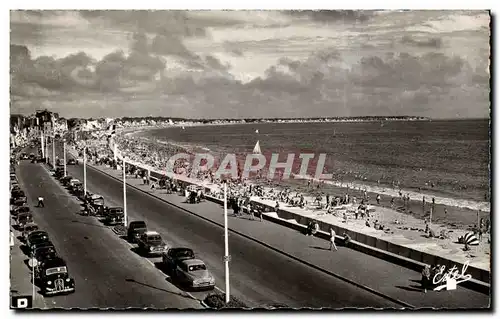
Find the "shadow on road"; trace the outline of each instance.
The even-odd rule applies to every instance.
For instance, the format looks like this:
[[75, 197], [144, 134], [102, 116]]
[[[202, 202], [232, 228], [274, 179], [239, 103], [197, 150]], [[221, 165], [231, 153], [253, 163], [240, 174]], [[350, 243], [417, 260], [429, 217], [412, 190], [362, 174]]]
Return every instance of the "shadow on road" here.
[[161, 291], [172, 294], [180, 296], [185, 298], [192, 299], [194, 299], [193, 298], [186, 294], [182, 293], [178, 293], [162, 288], [147, 284], [136, 280], [131, 278], [126, 278], [125, 281], [138, 284], [143, 286], [151, 288], [156, 290]]
[[87, 225], [101, 228], [107, 228], [105, 229], [109, 228], [103, 225], [98, 225], [86, 222], [84, 222], [76, 220], [72, 220], [72, 223], [78, 223]]
[[395, 286], [395, 287], [403, 290], [410, 291], [422, 292], [422, 288], [419, 286], [413, 285], [411, 285], [407, 287], [401, 286]]
[[325, 247], [317, 246], [309, 246], [309, 247], [314, 249], [321, 250], [329, 251], [330, 249]]

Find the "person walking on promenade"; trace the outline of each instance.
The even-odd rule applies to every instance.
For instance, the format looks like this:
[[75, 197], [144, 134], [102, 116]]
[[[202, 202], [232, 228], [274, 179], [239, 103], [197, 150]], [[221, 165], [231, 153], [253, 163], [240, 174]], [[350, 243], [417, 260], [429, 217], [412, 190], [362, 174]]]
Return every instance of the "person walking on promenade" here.
[[377, 194], [376, 199], [378, 205], [380, 205], [380, 202], [381, 198], [380, 194]]
[[44, 198], [40, 196], [38, 198], [38, 202], [37, 207], [44, 207]]
[[394, 209], [394, 203], [395, 205], [394, 198], [391, 198], [390, 205], [391, 203], [391, 209]]
[[338, 250], [336, 246], [335, 241], [336, 234], [334, 230], [332, 229], [334, 228], [330, 228], [330, 249], [331, 251], [335, 250], [336, 251]]
[[253, 208], [251, 203], [249, 202], [247, 206], [248, 212], [249, 216], [250, 214], [250, 219], [253, 220], [254, 220], [254, 213]]
[[145, 174], [143, 177], [143, 184], [146, 185], [147, 185], [147, 178]]
[[422, 288], [425, 294], [426, 293], [429, 286], [430, 282], [431, 270], [429, 265], [426, 265], [422, 271], [421, 276], [422, 274], [421, 281]]

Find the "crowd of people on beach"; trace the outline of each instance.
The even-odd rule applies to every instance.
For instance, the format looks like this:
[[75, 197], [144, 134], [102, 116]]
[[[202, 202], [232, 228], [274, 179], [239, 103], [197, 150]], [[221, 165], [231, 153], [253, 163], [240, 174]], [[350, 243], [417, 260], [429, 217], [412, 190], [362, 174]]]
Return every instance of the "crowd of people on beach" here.
[[[307, 189], [310, 191], [293, 190], [289, 187], [275, 187], [271, 182], [259, 183], [254, 180], [234, 179], [227, 179], [228, 198], [229, 206], [235, 215], [240, 215], [246, 212], [252, 220], [255, 216], [262, 218], [262, 213], [270, 211], [269, 206], [258, 205], [252, 199], [256, 198], [275, 202], [274, 212], [278, 213], [281, 205], [314, 210], [326, 215], [337, 216], [343, 224], [359, 219], [364, 221], [364, 226], [389, 233], [393, 232], [392, 227], [404, 228], [404, 220], [393, 220], [389, 226], [387, 220], [381, 222], [374, 213], [382, 199], [379, 193], [373, 200], [365, 190], [360, 198], [349, 194], [347, 189], [344, 194], [333, 195], [321, 191], [319, 187], [314, 189], [309, 181]], [[131, 165], [126, 166], [126, 173], [144, 179], [144, 184], [151, 185], [151, 188], [164, 189], [168, 192], [185, 192], [187, 201], [199, 202], [206, 194], [222, 200], [224, 196], [221, 179], [215, 179], [212, 170], [192, 172], [188, 161], [177, 161], [173, 172], [186, 178], [201, 181], [208, 185], [201, 190], [201, 195], [199, 189], [188, 190], [188, 183], [184, 183], [181, 179], [175, 180], [165, 175], [152, 182], [147, 170]], [[129, 161], [144, 164], [159, 172], [165, 172], [170, 157], [178, 153], [190, 153], [186, 149], [166, 143], [161, 143], [130, 134], [126, 136], [118, 134], [113, 138], [119, 153]], [[115, 161], [107, 138], [98, 138], [84, 142], [78, 142], [76, 146], [81, 155], [85, 148], [87, 152], [87, 159], [97, 164], [106, 165], [116, 167], [121, 165], [121, 161]], [[399, 201], [405, 203], [398, 209], [409, 210], [410, 195], [400, 192]], [[445, 238], [446, 234], [435, 235], [426, 219], [425, 233], [430, 237]], [[485, 233], [486, 223], [478, 228], [478, 237]], [[396, 208], [395, 198], [392, 198], [390, 204], [392, 209]], [[309, 196], [314, 191], [314, 196]], [[431, 199], [433, 205], [435, 200]]]

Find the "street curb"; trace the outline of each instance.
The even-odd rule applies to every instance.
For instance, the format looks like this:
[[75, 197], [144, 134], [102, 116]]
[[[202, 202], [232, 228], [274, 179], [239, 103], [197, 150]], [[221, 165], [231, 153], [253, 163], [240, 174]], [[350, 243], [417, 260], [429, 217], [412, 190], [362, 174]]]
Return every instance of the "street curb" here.
[[[365, 290], [371, 293], [407, 308], [413, 309], [415, 306], [384, 294], [364, 285], [360, 284], [349, 279], [341, 276], [323, 268], [303, 260], [288, 253], [280, 249], [276, 248], [257, 239], [230, 228], [228, 230], [240, 236], [253, 241], [265, 247], [288, 257], [294, 260], [331, 276], [357, 287]], [[128, 186], [133, 188], [149, 196], [165, 203], [169, 205], [198, 217], [199, 218], [223, 228], [224, 225], [197, 214], [184, 208], [159, 197], [132, 185], [128, 184]], [[118, 181], [120, 181], [119, 179], [107, 173], [102, 171], [95, 167], [89, 165], [93, 169]]]
[[205, 303], [204, 300], [200, 300], [200, 303], [204, 308], [214, 310], [214, 308], [212, 308]]

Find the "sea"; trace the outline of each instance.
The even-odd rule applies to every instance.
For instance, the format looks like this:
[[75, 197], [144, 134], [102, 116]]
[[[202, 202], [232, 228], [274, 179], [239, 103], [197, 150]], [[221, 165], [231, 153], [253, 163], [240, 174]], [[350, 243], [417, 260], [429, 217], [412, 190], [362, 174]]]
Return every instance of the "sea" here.
[[320, 123], [271, 123], [174, 127], [150, 130], [138, 133], [139, 135], [183, 147], [187, 149], [208, 152], [219, 158], [224, 157], [226, 153], [250, 154], [258, 140], [263, 154], [267, 157], [272, 153], [279, 153], [281, 161], [285, 161], [287, 154], [309, 153], [318, 154], [326, 154], [325, 172], [333, 174], [333, 182], [353, 183], [367, 187], [410, 191], [418, 194], [422, 193], [450, 200], [460, 200], [470, 202], [472, 206], [490, 204], [490, 120], [430, 120], [425, 121], [336, 122]]

